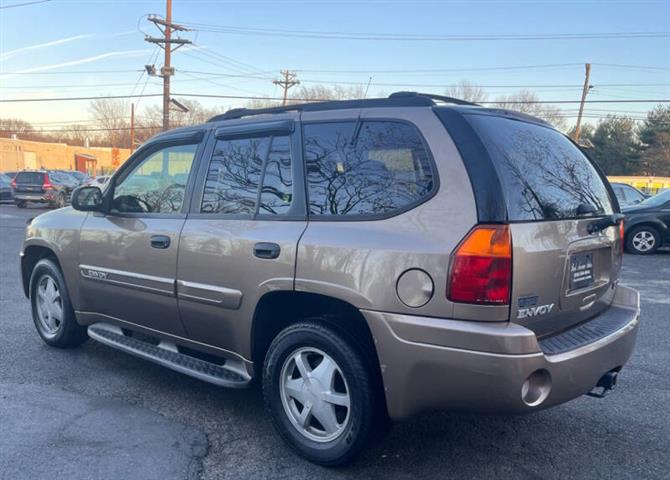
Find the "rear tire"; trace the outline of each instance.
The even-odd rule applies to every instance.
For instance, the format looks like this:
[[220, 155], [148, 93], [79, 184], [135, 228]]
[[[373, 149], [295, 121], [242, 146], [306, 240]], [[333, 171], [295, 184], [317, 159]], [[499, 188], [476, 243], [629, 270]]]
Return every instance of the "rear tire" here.
[[661, 237], [658, 231], [653, 226], [641, 225], [643, 226], [634, 227], [626, 236], [626, 249], [629, 253], [643, 255], [653, 254], [660, 247]]
[[266, 356], [263, 372], [263, 391], [266, 405], [271, 414], [274, 425], [281, 437], [299, 454], [310, 461], [325, 466], [335, 466], [345, 464], [353, 460], [368, 443], [373, 429], [375, 414], [375, 404], [374, 379], [355, 343], [342, 334], [327, 326], [310, 323], [300, 323], [288, 327], [279, 333], [270, 346]]
[[71, 348], [81, 345], [88, 338], [86, 328], [77, 323], [63, 276], [58, 266], [50, 259], [46, 258], [37, 262], [31, 275], [30, 282], [30, 298], [33, 320], [38, 333], [44, 342], [51, 346], [61, 348]]

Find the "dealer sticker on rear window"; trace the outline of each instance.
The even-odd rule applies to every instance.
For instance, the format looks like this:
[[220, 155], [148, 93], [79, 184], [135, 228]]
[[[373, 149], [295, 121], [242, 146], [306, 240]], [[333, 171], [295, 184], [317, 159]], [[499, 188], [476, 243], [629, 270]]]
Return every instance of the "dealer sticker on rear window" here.
[[584, 288], [589, 286], [594, 283], [593, 266], [593, 253], [583, 253], [574, 255], [571, 257], [570, 270], [570, 289], [573, 290]]

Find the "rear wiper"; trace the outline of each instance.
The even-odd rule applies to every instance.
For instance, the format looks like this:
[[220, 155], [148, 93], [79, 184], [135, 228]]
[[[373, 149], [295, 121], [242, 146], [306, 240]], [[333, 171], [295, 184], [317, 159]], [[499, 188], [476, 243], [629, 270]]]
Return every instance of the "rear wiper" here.
[[624, 214], [616, 213], [605, 217], [590, 223], [587, 226], [587, 230], [589, 234], [593, 234], [601, 231], [609, 227], [618, 225], [619, 222], [624, 219]]
[[593, 205], [588, 203], [582, 203], [577, 206], [577, 211], [576, 209], [577, 216], [595, 216], [599, 211], [600, 210]]

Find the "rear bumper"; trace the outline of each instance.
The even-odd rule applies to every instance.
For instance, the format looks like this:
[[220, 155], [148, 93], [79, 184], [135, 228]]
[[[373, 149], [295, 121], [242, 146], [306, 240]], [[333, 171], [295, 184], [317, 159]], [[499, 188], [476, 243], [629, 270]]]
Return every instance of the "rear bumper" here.
[[[513, 323], [495, 323], [460, 321], [363, 311], [373, 334], [381, 367], [388, 411], [391, 418], [402, 419], [425, 410], [435, 409], [500, 413], [521, 413], [557, 405], [589, 392], [604, 374], [625, 364], [633, 351], [639, 323], [639, 296], [637, 291], [618, 285], [612, 307], [591, 320], [610, 325], [610, 330], [588, 342], [575, 343], [575, 349], [564, 349], [558, 354], [544, 353], [543, 346], [550, 351], [545, 340], [539, 341], [531, 330]], [[532, 374], [532, 381], [523, 385]]]
[[46, 202], [50, 202], [54, 200], [55, 196], [48, 194], [43, 194], [21, 193], [14, 193], [14, 201], [23, 201]]

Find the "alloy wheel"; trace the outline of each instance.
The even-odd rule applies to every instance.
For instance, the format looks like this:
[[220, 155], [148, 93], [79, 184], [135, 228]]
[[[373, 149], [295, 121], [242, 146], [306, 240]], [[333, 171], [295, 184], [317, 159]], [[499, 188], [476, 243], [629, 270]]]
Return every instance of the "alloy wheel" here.
[[351, 399], [349, 388], [340, 368], [331, 356], [318, 349], [310, 347], [303, 347], [290, 354], [286, 359], [282, 368], [279, 387], [283, 408], [291, 423], [299, 433], [311, 440], [318, 442], [328, 442], [337, 439], [344, 431], [350, 419]]
[[633, 247], [637, 250], [641, 252], [646, 252], [650, 250], [654, 247], [655, 243], [655, 237], [651, 232], [644, 230], [638, 232], [633, 236], [632, 243]]
[[54, 278], [47, 274], [38, 279], [36, 293], [37, 293], [36, 304], [37, 316], [39, 321], [39, 325], [44, 335], [48, 337], [54, 337], [58, 332], [64, 319], [63, 304], [59, 288]]

